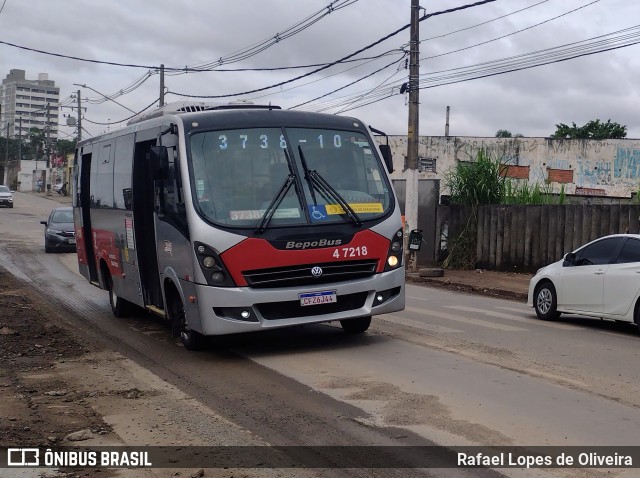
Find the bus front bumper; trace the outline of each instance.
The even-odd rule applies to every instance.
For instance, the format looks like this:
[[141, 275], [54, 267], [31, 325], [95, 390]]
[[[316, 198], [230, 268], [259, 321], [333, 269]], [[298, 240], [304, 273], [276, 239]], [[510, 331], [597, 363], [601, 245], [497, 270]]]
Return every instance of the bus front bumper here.
[[[344, 282], [326, 284], [310, 287], [271, 289], [233, 288], [221, 288], [192, 284], [197, 300], [197, 314], [191, 314], [187, 311], [190, 327], [205, 335], [219, 335], [248, 332], [369, 316], [403, 310], [405, 305], [405, 269], [402, 267], [396, 270], [376, 275], [370, 278]], [[335, 291], [335, 302], [301, 306], [300, 294]], [[199, 321], [194, 315], [199, 315]]]

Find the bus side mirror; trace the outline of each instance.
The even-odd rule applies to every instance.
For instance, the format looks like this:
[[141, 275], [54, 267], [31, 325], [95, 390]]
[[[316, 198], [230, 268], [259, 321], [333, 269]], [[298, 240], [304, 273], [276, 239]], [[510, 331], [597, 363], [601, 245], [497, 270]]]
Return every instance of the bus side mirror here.
[[393, 165], [393, 161], [391, 151], [391, 149], [389, 145], [379, 145], [379, 148], [385, 164], [388, 172], [390, 175], [394, 170]]
[[150, 171], [152, 176], [152, 179], [156, 181], [165, 179], [167, 177], [169, 161], [167, 148], [163, 146], [152, 146], [149, 152]]

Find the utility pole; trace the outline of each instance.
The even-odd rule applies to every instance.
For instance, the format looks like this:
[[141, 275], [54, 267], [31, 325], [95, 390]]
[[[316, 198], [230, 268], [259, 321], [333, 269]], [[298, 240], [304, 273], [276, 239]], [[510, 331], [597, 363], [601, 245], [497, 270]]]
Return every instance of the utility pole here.
[[165, 89], [164, 79], [165, 81], [164, 74], [164, 64], [160, 64], [160, 87], [159, 106], [162, 107], [165, 105], [164, 91]]
[[77, 90], [77, 98], [78, 104], [77, 121], [78, 131], [77, 138], [77, 142], [81, 142], [82, 128], [82, 122], [81, 124], [82, 116], [81, 91], [82, 90]]
[[5, 153], [5, 158], [4, 165], [2, 169], [2, 179], [1, 183], [6, 186], [6, 181], [8, 165], [9, 138], [10, 124], [7, 120], [6, 124]]
[[19, 167], [21, 167], [22, 153], [22, 117], [20, 116], [18, 120], [19, 122], [18, 139], [19, 137], [19, 148], [18, 163]]
[[[406, 232], [418, 228], [418, 156], [419, 134], [419, 90], [418, 86], [419, 68], [419, 0], [411, 0], [410, 46], [409, 71], [409, 106], [408, 129], [407, 162], [404, 174], [406, 181], [405, 216], [405, 246], [408, 242]], [[406, 246], [407, 256], [407, 271], [412, 272], [417, 272], [417, 252]]]
[[445, 133], [445, 137], [448, 137], [449, 135], [449, 122], [450, 110], [450, 106], [447, 106], [446, 109], [446, 114]]
[[53, 186], [51, 183], [52, 168], [51, 165], [51, 133], [50, 110], [50, 103], [47, 103], [47, 145], [46, 160], [47, 176], [45, 184], [46, 184], [46, 194], [49, 195], [51, 194], [51, 189]]

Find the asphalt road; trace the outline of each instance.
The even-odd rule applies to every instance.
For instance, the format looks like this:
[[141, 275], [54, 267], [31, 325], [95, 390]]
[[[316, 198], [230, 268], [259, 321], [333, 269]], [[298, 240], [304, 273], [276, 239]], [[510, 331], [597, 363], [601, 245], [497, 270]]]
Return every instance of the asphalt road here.
[[[75, 258], [69, 254], [44, 255], [40, 219], [44, 219], [55, 202], [19, 194], [14, 209], [0, 209], [0, 264], [28, 281], [70, 310], [77, 325], [219, 415], [273, 444], [338, 445], [557, 445], [638, 445], [640, 433], [640, 340], [633, 326], [570, 317], [557, 322], [540, 322], [524, 303], [449, 292], [440, 289], [408, 285], [406, 311], [376, 318], [368, 334], [358, 337], [347, 336], [337, 327], [326, 325], [214, 339], [208, 351], [194, 354], [177, 345], [164, 325], [146, 316], [119, 321], [111, 316], [106, 293], [89, 285], [75, 273]], [[449, 475], [492, 476], [492, 470], [446, 470]], [[589, 476], [582, 470], [544, 471], [553, 476]], [[500, 470], [511, 476], [540, 476], [542, 472], [518, 474], [518, 470]], [[370, 476], [357, 470], [342, 471], [350, 476]], [[445, 470], [429, 471], [430, 475], [443, 476]], [[618, 476], [635, 476], [627, 470]]]

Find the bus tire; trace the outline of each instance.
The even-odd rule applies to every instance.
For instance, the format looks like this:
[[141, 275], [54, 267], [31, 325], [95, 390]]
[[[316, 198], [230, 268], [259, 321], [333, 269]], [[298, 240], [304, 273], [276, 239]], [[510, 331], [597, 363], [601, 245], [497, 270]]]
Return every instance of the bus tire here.
[[371, 321], [371, 317], [359, 317], [361, 318], [345, 319], [340, 321], [341, 326], [346, 333], [353, 334], [357, 334], [365, 332], [369, 328]]
[[185, 348], [191, 351], [195, 351], [202, 350], [206, 344], [206, 340], [204, 336], [196, 331], [188, 328], [184, 306], [180, 297], [176, 293], [171, 296], [168, 305], [173, 330], [178, 331], [181, 341]]
[[105, 285], [109, 293], [109, 300], [112, 312], [114, 316], [120, 318], [127, 317], [130, 312], [130, 303], [124, 299], [118, 296], [114, 290], [113, 281], [110, 273], [107, 271], [105, 274]]

